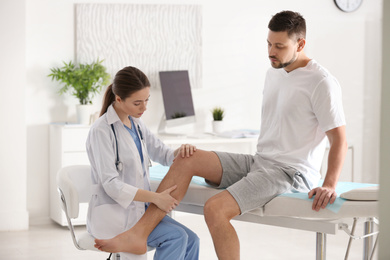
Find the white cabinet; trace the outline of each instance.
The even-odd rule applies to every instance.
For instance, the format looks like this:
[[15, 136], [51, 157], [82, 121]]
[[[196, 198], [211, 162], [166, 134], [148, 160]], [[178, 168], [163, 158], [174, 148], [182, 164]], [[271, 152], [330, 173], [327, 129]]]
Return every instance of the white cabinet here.
[[[57, 173], [63, 166], [82, 164], [89, 164], [85, 146], [86, 141], [89, 130], [89, 126], [78, 125], [74, 124], [50, 124], [50, 150], [49, 148], [50, 155], [50, 216], [54, 221], [63, 226], [67, 226], [66, 217], [61, 208], [60, 199], [57, 189], [56, 179]], [[77, 225], [85, 224], [88, 206], [86, 202], [80, 206], [79, 218], [75, 219], [73, 223]]]

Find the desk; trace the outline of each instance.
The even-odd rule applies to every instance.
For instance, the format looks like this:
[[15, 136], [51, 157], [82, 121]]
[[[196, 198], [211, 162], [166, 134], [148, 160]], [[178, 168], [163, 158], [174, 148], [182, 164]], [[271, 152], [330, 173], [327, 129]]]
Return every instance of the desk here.
[[225, 138], [206, 134], [202, 134], [201, 137], [176, 137], [163, 136], [165, 135], [158, 136], [164, 143], [168, 145], [174, 149], [178, 148], [181, 144], [188, 143], [195, 145], [198, 149], [229, 152], [236, 153], [253, 154], [256, 152], [257, 138]]

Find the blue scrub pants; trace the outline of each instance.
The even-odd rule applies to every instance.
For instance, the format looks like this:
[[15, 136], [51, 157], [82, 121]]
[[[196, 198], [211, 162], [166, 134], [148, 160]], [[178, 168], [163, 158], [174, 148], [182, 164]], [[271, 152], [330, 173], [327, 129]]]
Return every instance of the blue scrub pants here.
[[170, 259], [179, 260], [199, 260], [199, 251], [200, 241], [197, 235], [192, 231], [183, 225], [168, 216], [165, 216], [152, 232], [149, 236], [147, 241], [147, 245], [156, 248], [154, 256], [154, 260], [166, 260]]

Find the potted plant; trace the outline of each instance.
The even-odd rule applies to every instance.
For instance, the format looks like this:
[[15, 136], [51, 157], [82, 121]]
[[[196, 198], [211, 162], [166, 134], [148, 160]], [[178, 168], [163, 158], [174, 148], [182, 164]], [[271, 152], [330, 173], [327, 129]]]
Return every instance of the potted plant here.
[[60, 95], [69, 92], [79, 100], [79, 104], [77, 106], [77, 113], [78, 123], [83, 124], [88, 124], [90, 117], [90, 107], [92, 104], [92, 98], [101, 91], [102, 87], [109, 83], [110, 76], [106, 69], [102, 64], [103, 60], [96, 59], [98, 60], [91, 63], [82, 63], [74, 64], [71, 60], [69, 63], [63, 62], [64, 66], [60, 68], [57, 67], [51, 68], [51, 72], [48, 76], [57, 81], [63, 83], [62, 87], [59, 91]]
[[225, 115], [224, 113], [224, 109], [220, 107], [216, 107], [212, 109], [213, 123], [212, 121], [213, 131], [215, 133], [221, 133], [223, 129], [223, 119]]

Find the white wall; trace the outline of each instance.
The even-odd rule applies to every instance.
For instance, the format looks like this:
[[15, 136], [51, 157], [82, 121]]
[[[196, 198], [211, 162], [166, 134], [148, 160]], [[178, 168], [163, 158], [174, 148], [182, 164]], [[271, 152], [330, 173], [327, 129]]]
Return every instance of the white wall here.
[[[377, 182], [379, 177], [379, 115], [381, 67], [378, 59], [381, 55], [381, 32], [382, 0], [364, 1], [359, 10], [353, 13], [343, 13], [336, 8], [333, 1], [292, 0], [278, 0], [272, 1], [258, 0], [224, 1], [223, 5], [218, 1], [201, 0], [193, 1], [166, 0], [144, 1], [128, 1], [120, 0], [115, 3], [202, 4], [203, 11], [203, 88], [194, 90], [194, 99], [196, 111], [200, 116], [199, 129], [211, 130], [211, 116], [209, 110], [216, 105], [224, 106], [227, 111], [226, 121], [231, 128], [258, 128], [260, 123], [261, 95], [265, 72], [269, 65], [266, 42], [268, 22], [272, 14], [287, 9], [301, 12], [307, 20], [308, 26], [306, 53], [317, 60], [339, 79], [343, 90], [343, 98], [348, 125], [347, 130], [348, 140], [355, 146], [355, 163], [356, 181]], [[59, 86], [47, 77], [50, 67], [62, 65], [60, 61], [74, 59], [75, 51], [75, 32], [74, 3], [107, 3], [102, 0], [26, 0], [26, 93], [27, 159], [27, 207], [32, 222], [46, 221], [49, 214], [48, 182], [49, 175], [48, 124], [52, 122], [65, 121], [76, 121], [74, 104], [78, 101], [70, 96], [60, 96], [56, 93]], [[158, 90], [153, 90], [149, 110], [143, 118], [152, 129], [156, 129], [162, 110], [162, 99]], [[101, 97], [96, 97], [95, 107], [98, 111]], [[4, 140], [9, 146], [14, 145], [12, 141]]]
[[[26, 55], [25, 48], [25, 0], [6, 0], [0, 2], [0, 86], [0, 95], [1, 99], [0, 106], [1, 130], [0, 139], [0, 172], [1, 176], [0, 189], [0, 230], [19, 230], [28, 228], [29, 218], [26, 205], [26, 144], [25, 109], [25, 101], [24, 97], [26, 80], [25, 69], [25, 59]], [[12, 25], [12, 31], [9, 26]]]
[[382, 61], [383, 65], [382, 76], [382, 88], [381, 119], [381, 131], [380, 138], [381, 136], [380, 161], [380, 208], [379, 212], [380, 226], [379, 254], [378, 259], [390, 259], [390, 249], [387, 242], [390, 240], [390, 222], [389, 224], [390, 214], [389, 202], [390, 194], [390, 176], [389, 172], [390, 166], [390, 162], [389, 158], [390, 152], [390, 119], [389, 115], [390, 111], [390, 106], [389, 102], [390, 98], [390, 51], [388, 47], [390, 44], [390, 1], [384, 1], [383, 16], [383, 50]]

